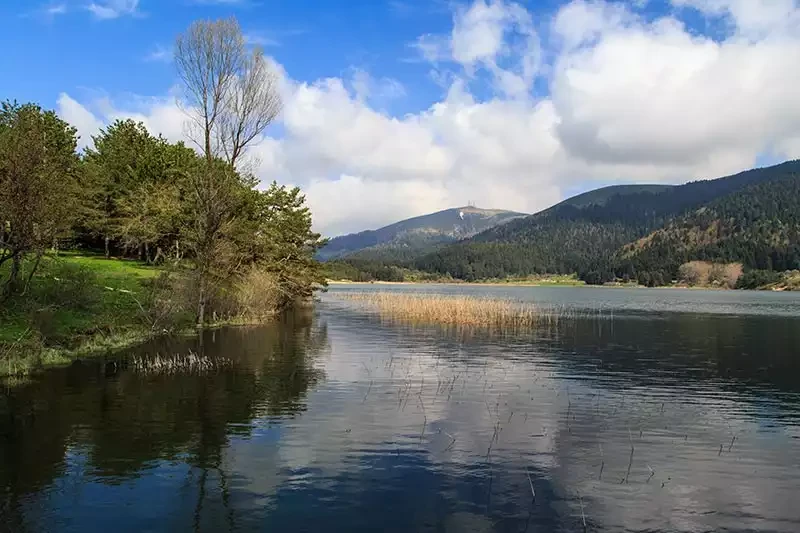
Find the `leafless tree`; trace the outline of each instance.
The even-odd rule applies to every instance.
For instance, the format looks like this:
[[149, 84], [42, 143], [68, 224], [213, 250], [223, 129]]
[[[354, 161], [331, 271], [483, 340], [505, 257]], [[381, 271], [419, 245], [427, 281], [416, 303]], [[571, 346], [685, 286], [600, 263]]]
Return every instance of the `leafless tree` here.
[[[226, 279], [228, 266], [232, 264], [230, 234], [235, 223], [240, 194], [233, 175], [237, 164], [247, 148], [277, 116], [281, 109], [277, 75], [259, 49], [249, 51], [236, 18], [226, 20], [194, 22], [185, 33], [177, 38], [175, 49], [175, 64], [184, 89], [183, 109], [190, 119], [189, 136], [203, 153], [207, 164], [190, 175], [194, 197], [192, 213], [193, 236], [189, 245], [193, 248], [196, 266], [198, 302], [198, 327], [204, 326], [206, 307], [214, 280]], [[227, 169], [220, 167], [220, 160], [227, 164]]]
[[259, 48], [249, 51], [236, 18], [222, 20], [194, 22], [185, 33], [178, 37], [175, 48], [175, 61], [184, 90], [183, 108], [190, 119], [190, 137], [209, 159], [220, 157], [234, 167], [247, 148], [278, 115], [282, 107], [277, 73]]

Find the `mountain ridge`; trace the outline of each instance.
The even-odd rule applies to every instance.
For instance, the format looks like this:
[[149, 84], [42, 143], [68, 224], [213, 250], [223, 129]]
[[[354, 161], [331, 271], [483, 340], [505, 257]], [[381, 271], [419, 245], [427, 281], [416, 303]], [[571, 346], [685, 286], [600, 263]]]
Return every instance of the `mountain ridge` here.
[[334, 237], [318, 253], [318, 258], [325, 260], [337, 259], [360, 254], [361, 258], [367, 257], [398, 260], [403, 256], [432, 250], [437, 246], [469, 237], [489, 228], [528, 215], [523, 213], [499, 209], [485, 209], [472, 206], [462, 206], [439, 211], [406, 219], [375, 229]]
[[[800, 161], [789, 161], [777, 165], [749, 170], [715, 179], [692, 181], [656, 192], [632, 192], [622, 195], [611, 195], [600, 205], [595, 202], [583, 207], [575, 207], [568, 200], [531, 216], [496, 227], [421, 257], [413, 264], [418, 269], [467, 280], [538, 274], [566, 274], [577, 273], [580, 278], [591, 283], [610, 281], [621, 275], [638, 276], [637, 269], [623, 261], [619, 252], [625, 245], [640, 239], [685, 214], [748, 187], [761, 184], [769, 188], [772, 183], [783, 178], [800, 174]], [[639, 269], [645, 268], [660, 272], [661, 277], [672, 276], [674, 264], [670, 262], [669, 271], [660, 271], [657, 254], [646, 263], [640, 262]]]

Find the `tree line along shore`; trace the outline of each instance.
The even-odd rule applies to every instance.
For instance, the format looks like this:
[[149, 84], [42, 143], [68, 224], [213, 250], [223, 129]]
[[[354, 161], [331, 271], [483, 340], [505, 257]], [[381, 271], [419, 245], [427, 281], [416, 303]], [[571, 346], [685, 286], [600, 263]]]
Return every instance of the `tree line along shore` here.
[[195, 22], [176, 39], [174, 61], [183, 92], [180, 101], [185, 114], [188, 143], [171, 142], [132, 120], [119, 120], [98, 132], [87, 149], [79, 151], [76, 130], [56, 114], [33, 103], [4, 102], [0, 108], [0, 374], [20, 374], [46, 364], [63, 362], [79, 354], [125, 344], [148, 335], [235, 321], [259, 321], [309, 297], [326, 279], [314, 255], [324, 241], [311, 227], [311, 215], [301, 190], [275, 184], [260, 189], [247, 151], [282, 110], [277, 74], [259, 48], [249, 48], [235, 19]]

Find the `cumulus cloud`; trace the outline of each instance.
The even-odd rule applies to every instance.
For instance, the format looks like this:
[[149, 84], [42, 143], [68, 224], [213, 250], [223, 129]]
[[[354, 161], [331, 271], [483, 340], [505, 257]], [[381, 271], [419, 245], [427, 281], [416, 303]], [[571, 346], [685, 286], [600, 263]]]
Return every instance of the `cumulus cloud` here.
[[[251, 148], [251, 162], [262, 180], [302, 185], [314, 213], [316, 228], [328, 235], [372, 228], [403, 218], [468, 203], [533, 212], [562, 199], [565, 191], [613, 182], [680, 182], [703, 177], [715, 177], [750, 167], [764, 152], [787, 158], [800, 157], [800, 100], [796, 96], [800, 55], [800, 9], [792, 0], [671, 0], [675, 11], [658, 19], [644, 18], [638, 10], [616, 2], [574, 0], [566, 4], [549, 20], [538, 20], [518, 3], [479, 0], [454, 12], [450, 33], [420, 37], [413, 45], [446, 84], [442, 95], [423, 109], [398, 117], [386, 111], [388, 102], [406, 97], [405, 85], [394, 79], [374, 79], [369, 73], [355, 68], [346, 76], [307, 81], [294, 80], [279, 64], [285, 108], [277, 127]], [[183, 116], [172, 97], [118, 100], [92, 99], [80, 103], [63, 94], [58, 106], [83, 134], [116, 118], [131, 116], [173, 140], [183, 138]], [[704, 36], [680, 17], [687, 9], [725, 23], [730, 30], [723, 36]], [[532, 90], [536, 85], [549, 88], [544, 96]]]
[[78, 144], [80, 150], [92, 144], [92, 136], [98, 133], [100, 129], [104, 126], [103, 122], [81, 104], [65, 93], [61, 93], [57, 101], [58, 108], [60, 117], [76, 128], [79, 139]]

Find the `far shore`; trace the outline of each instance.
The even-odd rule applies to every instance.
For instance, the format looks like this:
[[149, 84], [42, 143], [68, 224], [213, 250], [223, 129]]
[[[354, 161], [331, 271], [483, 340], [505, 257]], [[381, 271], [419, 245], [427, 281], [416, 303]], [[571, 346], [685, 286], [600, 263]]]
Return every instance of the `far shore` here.
[[[457, 281], [362, 281], [337, 280], [327, 280], [328, 285], [399, 285], [440, 285], [463, 286], [487, 286], [534, 287], [566, 287], [585, 288], [590, 287], [614, 289], [624, 288], [643, 289], [676, 289], [722, 291], [747, 290], [745, 289], [734, 289], [710, 286], [691, 286], [680, 284], [647, 287], [643, 285], [635, 284], [612, 283], [600, 285], [591, 285], [578, 281], [569, 282], [527, 281], [481, 281], [477, 282]], [[777, 292], [792, 292], [783, 286], [760, 289], [749, 289]]]

